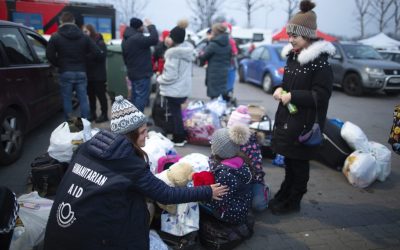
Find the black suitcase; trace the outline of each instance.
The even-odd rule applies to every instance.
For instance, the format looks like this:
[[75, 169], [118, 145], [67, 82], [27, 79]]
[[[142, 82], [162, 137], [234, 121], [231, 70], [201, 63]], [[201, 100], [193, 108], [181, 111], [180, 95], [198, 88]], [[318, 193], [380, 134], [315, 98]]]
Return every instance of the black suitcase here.
[[345, 140], [341, 136], [341, 128], [328, 119], [326, 120], [323, 132], [323, 136], [324, 138], [322, 146], [317, 148], [315, 154], [315, 160], [328, 166], [329, 167], [334, 169], [338, 171], [342, 170], [344, 163], [346, 159], [353, 151], [349, 146]]
[[165, 133], [173, 133], [174, 125], [172, 117], [172, 115], [169, 111], [168, 104], [168, 102], [166, 98], [160, 95], [159, 91], [158, 91], [155, 97], [152, 108], [152, 118], [154, 122], [154, 125], [159, 127], [163, 129]]

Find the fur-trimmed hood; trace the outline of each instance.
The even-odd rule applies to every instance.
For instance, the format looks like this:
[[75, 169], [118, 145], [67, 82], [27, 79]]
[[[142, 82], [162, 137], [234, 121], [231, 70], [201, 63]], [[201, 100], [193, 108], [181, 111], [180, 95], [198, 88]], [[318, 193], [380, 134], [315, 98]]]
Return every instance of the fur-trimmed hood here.
[[[324, 53], [326, 53], [330, 55], [334, 55], [336, 50], [332, 43], [325, 41], [316, 41], [311, 44], [308, 48], [302, 50], [298, 56], [297, 61], [302, 65], [306, 64], [314, 60], [319, 56]], [[291, 53], [292, 53], [293, 46], [289, 43], [283, 48], [281, 53], [282, 57], [286, 57]]]
[[188, 46], [184, 44], [181, 44], [178, 46], [167, 49], [165, 53], [165, 57], [166, 59], [171, 58], [175, 58], [182, 59], [188, 61], [193, 61], [193, 55], [194, 49], [190, 46]]

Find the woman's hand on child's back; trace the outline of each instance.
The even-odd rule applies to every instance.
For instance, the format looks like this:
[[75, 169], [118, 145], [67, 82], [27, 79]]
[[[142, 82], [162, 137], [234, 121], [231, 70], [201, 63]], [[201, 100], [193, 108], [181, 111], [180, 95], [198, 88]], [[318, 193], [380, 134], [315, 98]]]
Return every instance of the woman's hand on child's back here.
[[230, 189], [226, 186], [222, 186], [220, 183], [216, 183], [211, 185], [210, 186], [212, 190], [212, 198], [216, 200], [222, 200], [222, 196], [226, 195], [229, 190]]

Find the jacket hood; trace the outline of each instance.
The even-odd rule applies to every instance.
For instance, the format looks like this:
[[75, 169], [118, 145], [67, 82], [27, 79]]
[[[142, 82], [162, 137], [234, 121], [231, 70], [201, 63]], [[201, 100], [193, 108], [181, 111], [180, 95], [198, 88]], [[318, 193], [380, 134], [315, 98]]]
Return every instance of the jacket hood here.
[[166, 50], [165, 54], [165, 58], [175, 58], [182, 59], [188, 61], [193, 61], [194, 57], [194, 49], [191, 47], [187, 46], [183, 44], [178, 45], [180, 46], [173, 47]]
[[77, 25], [72, 23], [66, 23], [64, 24], [63, 24], [59, 27], [58, 32], [60, 35], [68, 39], [72, 40], [76, 40], [84, 36], [83, 32], [79, 29]]
[[224, 47], [228, 45], [229, 43], [229, 38], [228, 34], [221, 34], [217, 36], [211, 40], [211, 41], [216, 43], [220, 45], [220, 46], [224, 46]]
[[134, 150], [132, 144], [126, 136], [113, 133], [106, 130], [102, 130], [96, 134], [89, 142], [88, 149], [89, 153], [93, 156], [105, 160], [109, 160], [122, 159], [127, 157], [133, 154]]
[[127, 27], [124, 33], [123, 37], [124, 39], [128, 39], [129, 37], [134, 35], [135, 34], [140, 32], [135, 29], [131, 27]]
[[[332, 43], [325, 41], [316, 41], [311, 44], [308, 48], [303, 49], [300, 53], [297, 58], [297, 61], [302, 65], [306, 64], [314, 60], [320, 56], [320, 55], [325, 53], [331, 56], [334, 55], [336, 50]], [[289, 43], [283, 48], [281, 53], [282, 57], [285, 57], [292, 53], [293, 46]]]

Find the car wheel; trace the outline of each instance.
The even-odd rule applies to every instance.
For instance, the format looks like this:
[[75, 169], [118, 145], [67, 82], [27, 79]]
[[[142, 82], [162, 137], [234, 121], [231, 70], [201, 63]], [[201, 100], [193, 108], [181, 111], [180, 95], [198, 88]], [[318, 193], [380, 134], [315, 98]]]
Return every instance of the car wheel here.
[[346, 94], [353, 96], [360, 96], [363, 94], [363, 90], [361, 78], [357, 74], [353, 73], [351, 73], [345, 76], [343, 83], [343, 87]]
[[265, 92], [270, 94], [271, 92], [272, 94], [272, 79], [270, 75], [271, 74], [265, 74], [263, 78], [262, 87]]
[[240, 83], [244, 83], [246, 82], [244, 76], [244, 70], [242, 66], [240, 66], [239, 69], [239, 81]]
[[18, 114], [14, 109], [6, 109], [2, 116], [0, 118], [0, 139], [1, 137], [0, 144], [0, 165], [8, 165], [17, 160], [22, 152], [23, 141], [24, 137], [23, 128], [23, 120], [20, 114]]
[[400, 94], [400, 90], [385, 90], [383, 91], [387, 94], [385, 95], [392, 96], [396, 96]]

